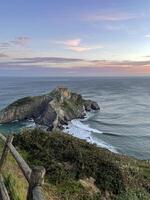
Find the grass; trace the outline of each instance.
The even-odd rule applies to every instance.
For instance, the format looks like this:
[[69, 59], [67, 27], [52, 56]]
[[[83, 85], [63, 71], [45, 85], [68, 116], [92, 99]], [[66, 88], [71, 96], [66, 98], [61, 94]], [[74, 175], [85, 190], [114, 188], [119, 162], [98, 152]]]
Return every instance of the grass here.
[[[46, 176], [47, 183], [45, 192], [50, 196], [55, 196], [54, 199], [67, 200], [85, 200], [83, 199], [92, 200], [96, 200], [102, 198], [120, 200], [146, 200], [150, 199], [150, 163], [147, 161], [141, 161], [125, 156], [114, 154], [104, 149], [99, 148], [82, 140], [78, 139], [66, 134], [58, 132], [52, 132], [50, 133], [37, 129], [30, 131], [26, 130], [21, 134], [16, 136], [14, 143], [22, 150], [27, 152], [26, 158], [30, 165], [43, 165], [46, 169], [47, 173]], [[90, 192], [80, 184], [79, 179], [88, 178], [92, 176], [95, 180], [95, 186], [101, 191], [91, 196]]]
[[26, 97], [22, 98], [9, 105], [8, 108], [20, 106], [22, 106], [26, 104], [31, 103], [33, 99], [33, 97]]
[[[43, 165], [47, 171], [43, 188], [45, 197], [45, 200], [101, 200], [105, 199], [110, 200], [150, 200], [150, 161], [141, 161], [125, 156], [114, 154], [104, 149], [99, 148], [82, 140], [73, 137], [63, 133], [57, 132], [50, 133], [37, 129], [30, 131], [25, 129], [20, 135], [16, 135], [14, 139], [14, 143], [17, 147], [26, 161], [29, 163], [29, 166], [36, 165]], [[5, 163], [2, 171], [7, 189], [12, 200], [22, 200], [26, 199], [28, 184], [13, 157], [9, 154]], [[95, 180], [94, 186], [98, 188], [99, 192], [95, 193], [81, 184], [80, 180], [83, 180], [92, 176]], [[3, 145], [0, 142], [0, 152], [2, 152]]]
[[[21, 171], [16, 162], [10, 153], [9, 153], [6, 159], [2, 169], [2, 172], [4, 179], [5, 184], [9, 194], [11, 200], [25, 200], [26, 198], [27, 190], [28, 186], [27, 182], [24, 177]], [[0, 142], [0, 151], [2, 154], [3, 146], [4, 146], [2, 142]]]
[[[2, 169], [2, 173], [4, 178], [4, 182], [8, 192], [11, 200], [25, 200], [27, 195], [28, 185], [28, 184], [18, 165], [11, 154], [9, 153], [5, 162]], [[45, 200], [59, 200], [61, 199], [57, 196], [57, 192], [56, 187], [47, 183], [45, 183], [43, 187], [45, 198]], [[1, 140], [0, 143], [0, 154], [2, 154], [4, 144], [3, 146], [3, 144]], [[21, 151], [21, 153], [25, 160], [27, 156], [27, 152], [23, 151]]]

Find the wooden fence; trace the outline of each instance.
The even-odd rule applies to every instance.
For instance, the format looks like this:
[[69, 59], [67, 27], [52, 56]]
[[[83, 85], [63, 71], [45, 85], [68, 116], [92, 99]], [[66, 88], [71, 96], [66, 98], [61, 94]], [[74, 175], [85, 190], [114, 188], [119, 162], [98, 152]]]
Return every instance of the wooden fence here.
[[28, 165], [15, 148], [12, 144], [13, 139], [13, 135], [8, 135], [7, 139], [4, 135], [0, 134], [0, 139], [4, 142], [4, 146], [2, 154], [0, 160], [0, 200], [10, 200], [10, 198], [6, 188], [4, 182], [2, 174], [2, 168], [5, 162], [7, 156], [9, 152], [10, 152], [16, 161], [24, 176], [29, 184], [27, 194], [27, 200], [44, 200], [44, 194], [43, 196], [42, 186], [44, 182], [45, 170], [43, 167], [34, 167], [31, 169]]

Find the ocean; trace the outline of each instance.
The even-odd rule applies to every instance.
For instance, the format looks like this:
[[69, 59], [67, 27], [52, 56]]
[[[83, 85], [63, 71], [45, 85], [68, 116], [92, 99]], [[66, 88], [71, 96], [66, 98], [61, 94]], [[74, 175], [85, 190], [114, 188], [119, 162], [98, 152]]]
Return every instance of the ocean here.
[[[140, 159], [150, 159], [150, 77], [111, 77], [89, 78], [50, 78], [23, 78], [9, 77], [11, 78], [0, 77], [0, 109], [4, 108], [5, 106], [21, 97], [38, 95], [46, 93], [58, 86], [65, 86], [78, 93], [82, 94], [84, 98], [92, 99], [98, 102], [101, 108], [100, 112], [92, 113], [88, 113], [86, 119], [82, 120], [74, 120], [68, 124], [68, 129], [64, 130], [77, 137], [88, 140], [90, 142], [95, 143], [99, 146], [109, 149], [110, 151], [131, 156]], [[4, 125], [0, 124], [0, 132], [10, 134], [16, 132], [21, 128], [34, 126], [34, 122], [15, 122]]]

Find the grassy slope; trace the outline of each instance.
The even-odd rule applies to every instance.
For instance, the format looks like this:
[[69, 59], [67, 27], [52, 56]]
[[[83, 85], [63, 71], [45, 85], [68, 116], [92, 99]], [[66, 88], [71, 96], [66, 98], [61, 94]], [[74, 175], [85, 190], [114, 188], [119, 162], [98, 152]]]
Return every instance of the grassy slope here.
[[[42, 131], [36, 130], [31, 132], [25, 130], [22, 134], [15, 137], [15, 143], [20, 149], [23, 156], [28, 162], [30, 166], [35, 165], [42, 165], [47, 169], [46, 182], [44, 185], [45, 199], [48, 200], [98, 200], [102, 199], [131, 200], [150, 200], [150, 161], [140, 161], [130, 158], [113, 154], [108, 151], [89, 144], [81, 140], [73, 138], [72, 136], [60, 133], [52, 133], [48, 134]], [[3, 169], [3, 173], [5, 178], [5, 182], [13, 200], [25, 200], [27, 188], [27, 183], [16, 163], [10, 154]], [[98, 194], [91, 193], [89, 189], [85, 188], [80, 184], [79, 179], [83, 179], [90, 176], [94, 177], [96, 181], [96, 185], [100, 190]], [[0, 149], [2, 152], [2, 144], [0, 144]]]
[[[28, 184], [16, 162], [10, 153], [9, 154], [7, 158], [3, 167], [2, 172], [4, 178], [5, 184], [9, 193], [11, 200], [25, 200], [26, 198], [28, 186]], [[65, 195], [65, 197], [70, 196], [70, 193], [66, 192], [65, 193], [61, 195], [66, 186], [65, 185], [63, 190], [63, 186], [57, 188], [56, 186], [45, 181], [45, 183], [43, 187], [44, 194], [45, 196], [45, 200], [60, 200], [63, 195]], [[75, 194], [75, 198], [73, 196], [73, 200], [74, 198], [78, 199], [78, 196], [76, 194], [77, 192], [79, 196], [81, 192], [82, 197], [84, 194], [85, 198], [89, 195], [83, 193], [82, 189], [81, 189], [79, 184], [75, 182], [74, 185], [72, 182], [71, 185], [70, 190], [73, 190], [73, 193], [76, 193]], [[4, 145], [0, 141], [0, 154], [2, 153]], [[22, 156], [26, 159], [27, 154], [23, 151], [21, 151]], [[76, 192], [74, 192], [76, 186], [77, 191]]]
[[[9, 154], [6, 160], [2, 169], [2, 173], [4, 178], [5, 184], [9, 193], [11, 200], [25, 200], [26, 198], [28, 188], [28, 184], [16, 162], [10, 153]], [[45, 200], [59, 200], [58, 196], [57, 198], [56, 190], [55, 186], [45, 183], [44, 188]], [[4, 145], [0, 141], [0, 154], [2, 153]], [[26, 157], [26, 152], [22, 151], [23, 152], [20, 152], [25, 159]]]
[[[102, 149], [83, 141], [63, 133], [47, 133], [36, 129], [32, 131], [25, 131], [21, 134], [16, 136], [14, 143], [22, 150], [27, 152], [26, 159], [30, 165], [43, 165], [46, 169], [47, 172], [46, 177], [46, 183], [44, 187], [46, 194], [46, 199], [75, 200], [90, 200], [105, 199], [128, 200], [150, 200], [150, 162], [146, 161], [138, 161], [138, 160], [114, 154], [106, 150]], [[80, 184], [79, 179], [84, 179], [88, 177], [93, 177], [95, 180], [95, 185], [100, 191], [99, 193], [91, 195], [90, 191], [85, 188]]]
[[[28, 186], [26, 181], [23, 175], [16, 162], [10, 153], [9, 154], [6, 160], [2, 169], [2, 173], [4, 177], [5, 183], [6, 186], [10, 196], [12, 200], [25, 200], [27, 188]], [[0, 153], [2, 153], [3, 147], [4, 146], [3, 143], [0, 143]]]

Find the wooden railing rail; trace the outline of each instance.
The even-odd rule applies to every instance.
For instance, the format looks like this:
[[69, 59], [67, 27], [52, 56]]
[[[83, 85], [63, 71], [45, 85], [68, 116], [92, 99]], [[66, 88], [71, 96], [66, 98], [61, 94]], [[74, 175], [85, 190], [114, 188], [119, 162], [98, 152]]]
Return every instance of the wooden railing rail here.
[[44, 182], [45, 170], [44, 168], [40, 166], [31, 168], [28, 165], [12, 144], [13, 139], [13, 135], [8, 135], [7, 138], [3, 135], [0, 132], [0, 139], [4, 142], [4, 146], [2, 154], [0, 160], [0, 199], [5, 200], [10, 200], [8, 193], [4, 184], [3, 178], [2, 175], [2, 169], [8, 154], [10, 152], [16, 161], [24, 176], [28, 182], [29, 184], [27, 195], [27, 200], [44, 200], [43, 192], [42, 190], [42, 186]]

